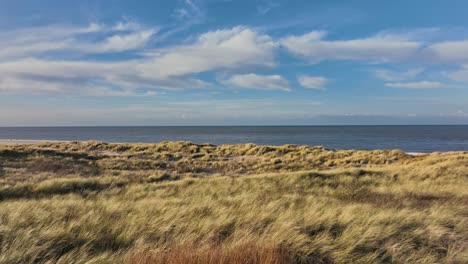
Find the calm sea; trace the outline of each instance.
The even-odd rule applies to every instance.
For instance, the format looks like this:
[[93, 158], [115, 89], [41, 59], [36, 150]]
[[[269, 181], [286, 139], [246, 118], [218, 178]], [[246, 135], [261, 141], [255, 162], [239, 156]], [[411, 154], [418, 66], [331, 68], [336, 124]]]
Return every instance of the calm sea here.
[[264, 145], [279, 145], [286, 144], [309, 145], [318, 145], [334, 149], [399, 149], [410, 152], [454, 151], [459, 150], [468, 151], [468, 125], [460, 125], [458, 126], [262, 126], [184, 127], [32, 127], [0, 128], [0, 139], [49, 140], [74, 140], [78, 141], [95, 140], [109, 142], [141, 142], [152, 143], [164, 141], [183, 140], [201, 143], [223, 144], [228, 143], [254, 143]]

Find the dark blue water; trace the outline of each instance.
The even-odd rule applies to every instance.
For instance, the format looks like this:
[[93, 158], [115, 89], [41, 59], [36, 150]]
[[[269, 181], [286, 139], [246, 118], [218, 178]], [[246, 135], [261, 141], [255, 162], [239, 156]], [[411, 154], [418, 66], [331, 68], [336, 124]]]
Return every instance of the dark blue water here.
[[93, 140], [112, 142], [144, 142], [151, 143], [164, 141], [181, 140], [191, 141], [197, 143], [210, 143], [214, 144], [235, 143], [254, 143], [264, 145], [296, 144], [301, 145], [318, 145], [334, 149], [399, 149], [410, 152], [423, 152], [460, 150], [468, 151], [468, 125], [461, 126], [260, 126], [256, 127], [250, 126], [222, 127], [44, 127], [0, 128], [0, 139], [57, 140], [74, 140], [78, 141]]

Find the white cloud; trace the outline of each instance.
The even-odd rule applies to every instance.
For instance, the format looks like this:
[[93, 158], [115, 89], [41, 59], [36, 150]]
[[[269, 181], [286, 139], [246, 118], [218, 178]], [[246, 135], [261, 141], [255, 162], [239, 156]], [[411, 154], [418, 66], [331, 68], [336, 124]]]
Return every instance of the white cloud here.
[[345, 40], [323, 40], [327, 33], [321, 31], [313, 31], [307, 34], [299, 36], [290, 36], [282, 39], [281, 43], [287, 50], [296, 55], [304, 58], [314, 63], [317, 63], [324, 60], [356, 60], [370, 62], [393, 62], [404, 61], [414, 56], [421, 46], [419, 42], [410, 40], [403, 36], [379, 34], [371, 37], [359, 39]]
[[288, 81], [283, 77], [279, 75], [259, 75], [251, 73], [249, 74], [235, 75], [224, 81], [223, 82], [228, 85], [231, 85], [236, 87], [253, 89], [274, 90], [279, 90], [290, 91], [291, 89]]
[[[91, 24], [85, 27], [67, 26], [48, 26], [22, 29], [6, 32], [0, 32], [0, 61], [2, 61], [41, 55], [57, 51], [71, 51], [88, 54], [97, 53], [120, 52], [144, 47], [158, 30], [157, 28], [146, 28], [134, 22], [120, 22], [113, 27], [97, 24]], [[97, 39], [93, 41], [82, 39]], [[103, 39], [102, 36], [111, 35]]]
[[143, 30], [136, 32], [128, 34], [122, 35], [115, 35], [108, 37], [105, 41], [101, 43], [81, 45], [76, 47], [77, 49], [81, 49], [88, 52], [118, 52], [137, 49], [142, 47], [147, 44], [156, 31], [152, 29], [147, 30]]
[[[200, 35], [195, 43], [152, 50], [141, 54], [143, 58], [119, 60], [115, 61], [42, 59], [35, 57], [24, 57], [32, 54], [41, 55], [48, 52], [51, 45], [41, 42], [37, 33], [17, 54], [23, 57], [16, 58], [0, 61], [0, 75], [1, 91], [10, 93], [45, 92], [55, 92], [78, 93], [104, 87], [130, 90], [138, 88], [171, 89], [198, 88], [207, 87], [211, 84], [191, 76], [198, 73], [217, 70], [256, 67], [270, 67], [274, 65], [274, 52], [275, 44], [268, 36], [259, 34], [251, 29], [243, 27], [236, 27], [231, 29], [212, 31]], [[140, 49], [151, 37], [154, 31], [150, 29], [124, 34], [114, 34], [101, 43], [83, 43], [73, 48], [83, 54], [87, 54], [91, 52], [116, 52], [134, 49]], [[73, 42], [57, 41], [55, 49], [70, 49]], [[74, 32], [85, 32], [99, 30], [103, 27], [93, 26], [74, 30]], [[116, 26], [121, 29], [127, 26]], [[62, 40], [62, 34], [58, 34]], [[10, 50], [16, 47], [12, 46]]]
[[124, 20], [122, 21], [117, 22], [112, 28], [112, 30], [119, 31], [137, 31], [145, 28], [140, 24], [135, 21], [132, 20], [124, 17]]
[[[411, 34], [400, 35], [383, 33], [366, 38], [346, 40], [325, 40], [325, 32], [315, 31], [299, 36], [289, 36], [278, 41], [249, 27], [242, 26], [205, 32], [182, 44], [150, 49], [148, 44], [153, 42], [159, 31], [158, 27], [147, 27], [127, 19], [112, 25], [92, 24], [79, 27], [75, 26], [50, 26], [21, 29], [0, 33], [0, 92], [7, 93], [56, 93], [60, 92], [73, 93], [104, 94], [114, 90], [116, 94], [132, 94], [137, 88], [160, 89], [208, 88], [212, 84], [197, 77], [198, 73], [222, 71], [232, 72], [236, 70], [251, 71], [259, 67], [268, 68], [276, 66], [275, 53], [280, 44], [291, 52], [312, 62], [319, 62], [323, 60], [357, 60], [366, 62], [402, 62], [422, 56], [435, 59], [438, 55], [439, 61], [455, 61], [455, 53], [464, 51], [465, 42], [446, 42], [432, 45], [423, 50], [421, 42], [412, 40]], [[237, 87], [247, 88], [287, 90], [291, 89], [289, 82], [279, 75], [258, 75], [253, 73], [233, 76], [224, 82]], [[420, 67], [399, 72], [382, 69], [375, 70], [374, 74], [387, 82], [387, 86], [398, 86], [406, 88], [436, 88], [441, 83], [431, 82], [401, 82], [415, 78], [423, 71]], [[324, 76], [297, 76], [297, 80], [304, 88], [323, 89], [328, 81]], [[124, 51], [127, 56], [114, 60], [107, 60], [92, 55], [106, 53], [119, 53]], [[456, 72], [446, 73], [451, 79], [461, 81], [466, 79], [466, 68]], [[196, 12], [203, 13], [201, 9], [191, 1], [184, 1], [184, 7]], [[92, 89], [102, 91], [93, 93]], [[465, 53], [460, 53], [462, 59]], [[447, 49], [454, 51], [442, 51]]]
[[385, 81], [393, 82], [402, 81], [415, 78], [416, 77], [424, 71], [424, 69], [422, 68], [413, 68], [405, 71], [396, 71], [384, 69], [377, 69], [373, 71], [374, 75], [379, 78]]
[[329, 80], [327, 78], [323, 77], [311, 76], [303, 75], [299, 75], [297, 78], [298, 81], [301, 86], [305, 88], [314, 89], [325, 89], [325, 85], [327, 84]]
[[450, 63], [459, 64], [468, 63], [468, 40], [461, 41], [450, 41], [438, 43], [432, 45], [428, 47], [426, 51], [430, 59], [438, 63]]
[[385, 86], [394, 88], [413, 89], [435, 89], [447, 87], [448, 86], [444, 84], [439, 82], [421, 81], [419, 82], [402, 82], [386, 83]]
[[235, 27], [231, 29], [211, 31], [201, 35], [194, 44], [172, 47], [153, 51], [151, 59], [138, 67], [142, 71], [144, 75], [150, 78], [156, 75], [160, 77], [179, 76], [188, 74], [204, 72], [219, 69], [230, 69], [261, 66], [268, 67], [274, 66], [274, 54], [275, 42], [268, 36], [259, 34], [251, 29], [243, 27]]
[[135, 68], [145, 62], [134, 60], [119, 62], [74, 61], [53, 61], [34, 59], [26, 59], [17, 61], [5, 63], [0, 63], [0, 75], [1, 91], [6, 92], [31, 92], [35, 93], [52, 91], [70, 93], [82, 93], [94, 89], [113, 86], [124, 89], [149, 88], [172, 89], [195, 88], [207, 87], [209, 84], [203, 81], [188, 77], [182, 78], [147, 78]]

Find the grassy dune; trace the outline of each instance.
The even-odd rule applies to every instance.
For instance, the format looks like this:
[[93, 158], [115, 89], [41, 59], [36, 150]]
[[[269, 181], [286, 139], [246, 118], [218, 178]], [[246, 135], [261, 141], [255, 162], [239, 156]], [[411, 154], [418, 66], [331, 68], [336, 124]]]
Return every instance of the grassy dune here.
[[321, 147], [234, 145], [198, 145], [187, 142], [166, 142], [158, 144], [108, 144], [96, 142], [79, 142], [0, 146], [0, 263], [244, 263], [468, 263], [468, 152], [436, 153], [414, 157], [399, 151], [333, 151]]

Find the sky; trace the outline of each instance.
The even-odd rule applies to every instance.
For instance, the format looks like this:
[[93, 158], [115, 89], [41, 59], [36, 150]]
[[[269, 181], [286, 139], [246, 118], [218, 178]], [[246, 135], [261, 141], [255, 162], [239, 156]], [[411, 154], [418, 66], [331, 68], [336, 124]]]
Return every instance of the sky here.
[[43, 126], [208, 125], [378, 125], [401, 124], [468, 124], [468, 1], [460, 0], [365, 1], [255, 0], [184, 0], [162, 1], [85, 0], [81, 1], [55, 0], [0, 0], [0, 126]]

